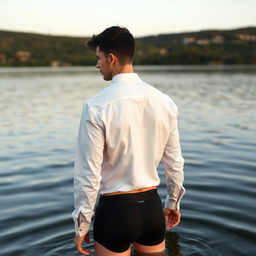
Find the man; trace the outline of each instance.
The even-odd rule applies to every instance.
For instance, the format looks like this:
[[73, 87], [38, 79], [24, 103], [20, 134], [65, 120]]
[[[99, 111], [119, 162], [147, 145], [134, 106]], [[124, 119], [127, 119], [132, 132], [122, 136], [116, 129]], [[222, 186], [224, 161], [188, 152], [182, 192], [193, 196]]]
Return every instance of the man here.
[[[164, 238], [165, 228], [169, 229], [179, 224], [180, 220], [179, 203], [185, 191], [183, 187], [183, 168], [184, 162], [181, 153], [177, 123], [177, 108], [171, 98], [150, 85], [143, 82], [133, 70], [133, 62], [135, 51], [135, 40], [129, 31], [125, 28], [115, 26], [106, 29], [100, 34], [91, 38], [87, 44], [90, 49], [96, 52], [97, 62], [96, 66], [100, 71], [105, 81], [113, 81], [108, 87], [84, 103], [83, 108], [77, 142], [74, 173], [74, 191], [75, 209], [72, 214], [75, 222], [76, 236], [74, 241], [79, 252], [87, 256], [91, 252], [82, 247], [83, 242], [90, 242], [88, 233], [98, 194], [100, 195], [95, 214], [93, 229], [95, 252], [97, 256], [128, 256], [131, 252], [131, 244], [133, 244], [137, 256], [153, 255], [158, 256], [164, 255], [165, 247], [165, 242]], [[161, 183], [156, 168], [162, 159], [165, 169], [167, 188], [167, 196], [164, 211], [160, 199], [157, 193], [157, 186]]]

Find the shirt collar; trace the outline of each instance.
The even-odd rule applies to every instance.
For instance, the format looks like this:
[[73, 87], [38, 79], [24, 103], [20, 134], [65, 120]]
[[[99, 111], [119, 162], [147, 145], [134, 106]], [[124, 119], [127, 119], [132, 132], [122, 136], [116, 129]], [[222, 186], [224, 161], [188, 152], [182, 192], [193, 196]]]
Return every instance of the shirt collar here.
[[112, 79], [112, 83], [114, 83], [124, 81], [133, 81], [131, 82], [141, 81], [141, 80], [138, 75], [137, 73], [122, 73], [115, 75]]

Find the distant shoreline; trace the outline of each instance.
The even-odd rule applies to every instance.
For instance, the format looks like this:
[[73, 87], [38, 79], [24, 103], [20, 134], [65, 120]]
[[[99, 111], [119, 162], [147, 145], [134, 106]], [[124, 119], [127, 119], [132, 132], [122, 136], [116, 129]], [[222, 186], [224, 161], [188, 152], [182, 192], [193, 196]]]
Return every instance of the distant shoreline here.
[[[239, 71], [256, 72], [256, 64], [231, 64], [227, 65], [135, 65], [134, 68], [135, 72], [155, 72], [159, 71], [178, 72], [182, 71], [183, 72], [191, 72], [189, 71], [198, 72], [202, 71], [207, 72], [215, 72], [222, 71], [220, 72]], [[44, 67], [0, 67], [0, 74], [6, 73], [19, 72], [64, 72], [92, 72], [98, 73], [99, 71], [93, 66], [79, 66], [57, 67], [52, 67], [46, 66]]]
[[[208, 30], [195, 32], [164, 34], [136, 38], [136, 52], [134, 64], [137, 65], [212, 65], [216, 66], [230, 64], [256, 64], [256, 27], [247, 27], [243, 28], [228, 30]], [[38, 34], [0, 30], [0, 67], [41, 67], [50, 66], [54, 67], [67, 66], [90, 66], [95, 65], [96, 59], [94, 53], [89, 50], [85, 45], [88, 38], [60, 36]]]

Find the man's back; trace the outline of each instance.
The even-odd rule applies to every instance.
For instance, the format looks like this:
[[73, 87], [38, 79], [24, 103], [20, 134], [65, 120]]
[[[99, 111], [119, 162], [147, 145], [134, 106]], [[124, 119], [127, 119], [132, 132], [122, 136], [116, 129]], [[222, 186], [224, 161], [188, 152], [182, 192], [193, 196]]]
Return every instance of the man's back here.
[[104, 132], [105, 139], [104, 154], [101, 173], [102, 178], [100, 194], [110, 193], [117, 191], [128, 191], [153, 186], [159, 186], [160, 180], [157, 171], [157, 167], [163, 155], [170, 134], [176, 126], [176, 117], [177, 107], [169, 97], [153, 87], [145, 83], [134, 73], [116, 75], [112, 80], [112, 84], [87, 102], [92, 113], [97, 116], [98, 124]]

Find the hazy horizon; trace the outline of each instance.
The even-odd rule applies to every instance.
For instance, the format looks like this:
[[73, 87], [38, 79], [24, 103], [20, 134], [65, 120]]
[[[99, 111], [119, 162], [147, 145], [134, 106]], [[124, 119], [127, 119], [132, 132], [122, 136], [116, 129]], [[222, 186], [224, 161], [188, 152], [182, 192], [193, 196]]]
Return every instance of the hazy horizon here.
[[58, 0], [53, 1], [47, 0], [40, 0], [36, 1], [28, 0], [3, 0], [0, 4], [1, 11], [0, 22], [0, 30], [61, 36], [82, 37], [88, 37], [94, 34], [98, 34], [108, 26], [118, 25], [127, 27], [135, 37], [142, 37], [150, 35], [181, 33], [208, 30], [228, 30], [232, 29], [256, 26], [255, 10], [256, 8], [256, 1], [250, 0], [217, 0], [213, 2], [208, 2], [201, 0], [188, 1], [176, 0], [158, 0], [157, 2], [152, 0], [143, 0], [139, 1], [133, 0], [120, 4], [118, 0], [100, 1], [95, 2], [83, 0], [64, 1]]
[[[140, 36], [135, 36], [135, 38], [141, 38], [151, 36], [155, 36], [172, 34], [176, 34], [193, 33], [201, 32], [206, 31], [225, 31], [241, 29], [250, 28], [256, 28], [256, 24], [255, 26], [233, 27], [235, 28], [212, 28], [199, 30], [195, 30], [176, 32], [167, 32], [155, 34], [151, 34]], [[54, 34], [48, 33], [48, 34], [35, 31], [25, 31], [17, 30], [1, 29], [0, 27], [0, 31], [12, 32], [17, 33], [22, 33], [35, 34], [47, 36], [66, 37], [77, 38], [86, 37], [84, 38], [89, 38], [93, 35], [77, 35], [59, 34]], [[95, 34], [97, 34], [96, 32]]]

